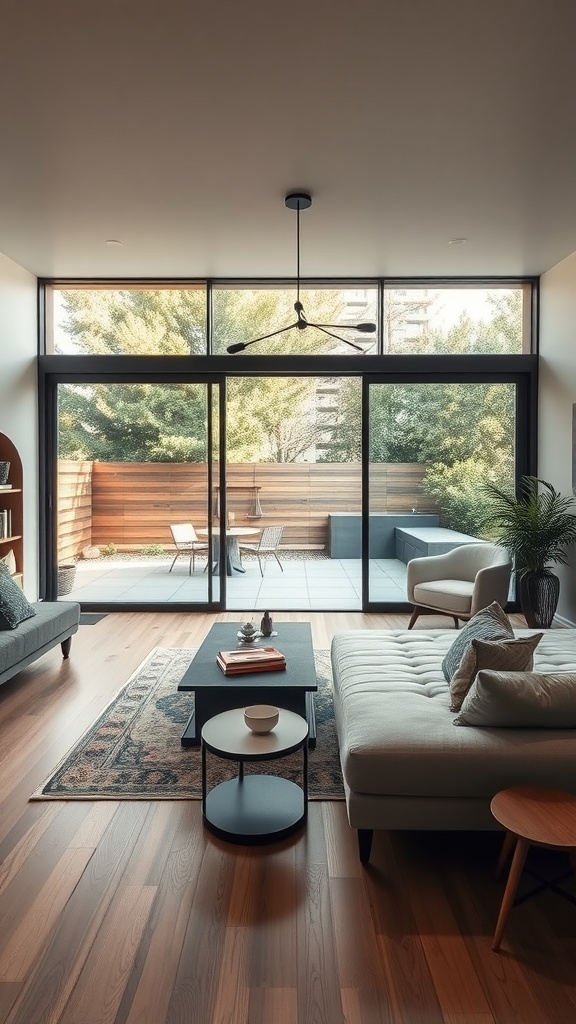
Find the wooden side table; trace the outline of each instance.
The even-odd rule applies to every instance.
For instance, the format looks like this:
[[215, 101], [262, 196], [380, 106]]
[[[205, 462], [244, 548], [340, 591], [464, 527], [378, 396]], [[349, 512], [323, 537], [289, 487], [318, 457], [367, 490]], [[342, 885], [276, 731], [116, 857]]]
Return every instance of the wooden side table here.
[[506, 833], [496, 872], [499, 877], [513, 848], [514, 853], [495, 931], [492, 949], [498, 951], [530, 845], [556, 849], [565, 849], [569, 852], [573, 869], [576, 874], [576, 795], [557, 789], [534, 786], [517, 786], [500, 791], [491, 801], [491, 811], [497, 821], [505, 827]]

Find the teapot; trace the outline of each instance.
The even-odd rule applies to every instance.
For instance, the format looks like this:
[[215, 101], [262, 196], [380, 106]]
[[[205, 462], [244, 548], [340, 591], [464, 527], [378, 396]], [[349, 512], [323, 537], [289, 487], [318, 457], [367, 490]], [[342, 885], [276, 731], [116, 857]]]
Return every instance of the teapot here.
[[249, 621], [244, 624], [239, 630], [238, 635], [241, 640], [246, 643], [252, 642], [260, 636], [259, 632], [254, 626], [253, 622]]

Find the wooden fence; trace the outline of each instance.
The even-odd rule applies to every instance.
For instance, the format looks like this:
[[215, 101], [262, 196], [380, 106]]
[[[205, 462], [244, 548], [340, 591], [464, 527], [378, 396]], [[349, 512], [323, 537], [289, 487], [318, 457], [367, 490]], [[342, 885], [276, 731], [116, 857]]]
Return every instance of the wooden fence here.
[[[171, 547], [169, 524], [192, 521], [197, 528], [206, 526], [208, 503], [206, 467], [200, 464], [154, 463], [112, 463], [59, 461], [59, 561], [77, 557], [85, 546], [114, 544], [118, 550], [136, 550], [153, 543]], [[234, 514], [236, 525], [283, 525], [282, 546], [292, 548], [325, 548], [327, 541], [328, 515], [333, 512], [361, 512], [361, 468], [358, 464], [307, 463], [263, 464], [232, 464], [227, 467], [227, 509]], [[422, 494], [420, 486], [426, 467], [413, 464], [375, 464], [370, 471], [370, 492], [371, 512], [437, 512], [434, 502]], [[214, 511], [218, 509], [218, 488], [214, 488]]]

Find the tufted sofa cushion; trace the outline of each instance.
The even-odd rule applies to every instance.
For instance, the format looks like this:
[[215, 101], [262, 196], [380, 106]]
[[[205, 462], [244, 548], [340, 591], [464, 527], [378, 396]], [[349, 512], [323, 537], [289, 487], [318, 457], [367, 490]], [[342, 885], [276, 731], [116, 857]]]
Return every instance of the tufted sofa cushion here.
[[[453, 798], [489, 798], [502, 787], [538, 781], [542, 785], [563, 785], [576, 791], [576, 729], [546, 729], [456, 728], [450, 706], [449, 688], [442, 671], [442, 660], [454, 640], [454, 630], [389, 631], [363, 630], [336, 634], [332, 643], [335, 713], [345, 785], [355, 792], [389, 796]], [[534, 656], [534, 671], [576, 671], [576, 630], [546, 630]], [[515, 636], [531, 636], [530, 630], [516, 630]]]

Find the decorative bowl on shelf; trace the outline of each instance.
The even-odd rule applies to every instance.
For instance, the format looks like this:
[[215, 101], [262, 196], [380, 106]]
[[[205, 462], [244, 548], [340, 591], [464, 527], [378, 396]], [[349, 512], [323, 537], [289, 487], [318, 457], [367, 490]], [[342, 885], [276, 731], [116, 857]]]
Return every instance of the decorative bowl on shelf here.
[[264, 734], [268, 733], [277, 725], [279, 718], [279, 709], [271, 705], [253, 705], [246, 708], [244, 712], [244, 719], [247, 726], [253, 733], [260, 734]]

